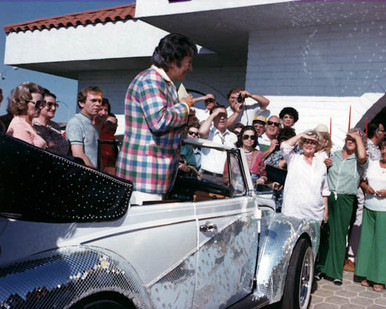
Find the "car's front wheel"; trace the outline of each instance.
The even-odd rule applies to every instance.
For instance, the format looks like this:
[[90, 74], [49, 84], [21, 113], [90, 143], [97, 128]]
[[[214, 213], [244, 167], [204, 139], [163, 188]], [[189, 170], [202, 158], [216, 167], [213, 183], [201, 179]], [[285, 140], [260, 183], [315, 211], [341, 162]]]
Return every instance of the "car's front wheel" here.
[[118, 294], [108, 294], [102, 293], [98, 294], [92, 295], [82, 300], [70, 308], [73, 309], [107, 309], [105, 308], [112, 309], [135, 309], [134, 304], [124, 297]]
[[281, 301], [281, 308], [297, 308], [306, 309], [310, 303], [314, 264], [313, 253], [310, 245], [307, 240], [302, 238], [297, 243], [291, 257], [287, 273], [283, 297]]

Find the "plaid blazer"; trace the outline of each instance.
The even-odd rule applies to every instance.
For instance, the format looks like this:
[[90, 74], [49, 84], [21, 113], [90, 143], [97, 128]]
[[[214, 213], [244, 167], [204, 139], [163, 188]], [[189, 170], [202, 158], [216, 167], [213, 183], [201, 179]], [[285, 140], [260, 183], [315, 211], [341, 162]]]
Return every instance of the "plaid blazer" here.
[[187, 121], [189, 109], [187, 105], [179, 102], [175, 86], [171, 80], [167, 80], [153, 67], [138, 74], [128, 87], [125, 100], [125, 131], [123, 143], [117, 162], [116, 176], [133, 181], [134, 190], [150, 193], [162, 194], [168, 192], [174, 184], [180, 155], [180, 144], [182, 127]]

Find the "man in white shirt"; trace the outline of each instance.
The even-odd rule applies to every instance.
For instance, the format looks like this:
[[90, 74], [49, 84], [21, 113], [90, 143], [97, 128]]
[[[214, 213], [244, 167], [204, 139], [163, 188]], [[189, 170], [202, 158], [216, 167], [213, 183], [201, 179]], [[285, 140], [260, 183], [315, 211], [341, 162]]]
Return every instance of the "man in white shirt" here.
[[264, 155], [264, 159], [266, 159], [276, 148], [279, 144], [277, 138], [281, 125], [279, 117], [275, 116], [271, 116], [268, 120], [266, 125], [265, 128], [265, 133], [258, 139], [260, 148]]
[[[199, 131], [200, 137], [210, 140], [214, 142], [232, 147], [234, 147], [238, 137], [227, 129], [227, 113], [225, 107], [221, 105], [216, 105], [211, 111], [210, 115], [203, 123], [200, 127]], [[219, 151], [214, 149], [202, 148], [201, 167], [204, 179], [206, 178], [209, 180], [217, 182], [215, 178], [221, 183], [226, 159], [226, 152]]]
[[257, 114], [261, 114], [266, 117], [270, 116], [269, 115], [269, 111], [265, 109], [269, 104], [270, 101], [262, 95], [254, 94], [242, 89], [238, 88], [234, 88], [229, 91], [227, 95], [228, 102], [230, 106], [227, 109], [228, 117], [228, 121], [227, 128], [231, 130], [236, 123], [241, 123], [245, 125], [252, 125], [253, 119]]
[[199, 123], [201, 123], [206, 120], [209, 116], [210, 115], [210, 111], [216, 104], [216, 97], [212, 94], [206, 94], [205, 96], [197, 97], [198, 98], [193, 98], [193, 104], [200, 101], [204, 100], [205, 108], [206, 109], [202, 109], [195, 107], [190, 107], [192, 108], [190, 109], [195, 111], [195, 115], [199, 121]]

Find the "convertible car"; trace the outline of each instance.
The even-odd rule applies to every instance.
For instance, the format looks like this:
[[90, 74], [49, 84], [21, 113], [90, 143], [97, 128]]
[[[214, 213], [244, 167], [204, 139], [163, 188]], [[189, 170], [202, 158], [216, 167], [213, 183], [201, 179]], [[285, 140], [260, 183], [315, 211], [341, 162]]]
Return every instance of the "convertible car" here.
[[144, 203], [140, 206], [129, 204], [133, 184], [79, 164], [0, 133], [0, 308], [257, 308], [279, 302], [283, 308], [307, 308], [310, 302], [314, 263], [319, 243], [319, 222], [288, 217], [277, 212], [268, 187], [254, 188], [244, 155], [238, 149], [212, 143], [206, 140], [188, 139], [184, 141], [193, 146], [225, 152], [227, 156], [228, 172], [222, 184], [209, 182], [194, 174], [179, 175], [172, 191], [161, 201]]

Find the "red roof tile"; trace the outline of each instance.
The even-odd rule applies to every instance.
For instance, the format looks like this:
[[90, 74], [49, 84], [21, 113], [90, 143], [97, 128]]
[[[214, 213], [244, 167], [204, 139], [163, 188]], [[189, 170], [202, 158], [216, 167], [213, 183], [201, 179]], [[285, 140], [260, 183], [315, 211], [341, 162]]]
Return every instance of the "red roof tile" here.
[[66, 27], [74, 27], [80, 25], [94, 24], [122, 20], [126, 20], [134, 18], [135, 14], [135, 3], [132, 4], [100, 9], [68, 14], [64, 15], [38, 19], [17, 24], [5, 25], [4, 29], [7, 34], [13, 32], [28, 31]]

